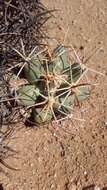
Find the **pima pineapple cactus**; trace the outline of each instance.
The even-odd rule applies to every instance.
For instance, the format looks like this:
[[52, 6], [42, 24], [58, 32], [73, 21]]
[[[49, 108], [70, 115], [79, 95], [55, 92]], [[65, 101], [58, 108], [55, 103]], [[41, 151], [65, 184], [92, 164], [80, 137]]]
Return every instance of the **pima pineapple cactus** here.
[[17, 103], [23, 106], [27, 109], [31, 109], [32, 111], [31, 115], [34, 121], [39, 124], [45, 124], [53, 120], [57, 121], [71, 116], [73, 108], [74, 108], [75, 104], [84, 100], [89, 96], [89, 90], [87, 85], [85, 84], [79, 84], [79, 81], [85, 70], [79, 63], [75, 62], [71, 63], [68, 59], [66, 48], [62, 45], [60, 45], [55, 49], [54, 49], [52, 54], [48, 53], [48, 50], [44, 51], [45, 52], [35, 54], [35, 53], [31, 56], [25, 64], [24, 68], [23, 69], [24, 77], [28, 82], [28, 84], [22, 85], [17, 91]]

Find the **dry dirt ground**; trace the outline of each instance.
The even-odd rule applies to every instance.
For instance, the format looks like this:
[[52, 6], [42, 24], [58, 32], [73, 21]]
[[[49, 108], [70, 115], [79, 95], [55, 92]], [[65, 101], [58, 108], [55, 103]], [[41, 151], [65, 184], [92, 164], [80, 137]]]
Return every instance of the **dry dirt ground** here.
[[85, 122], [78, 122], [74, 120], [73, 122], [66, 122], [61, 127], [57, 128], [51, 126], [32, 129], [26, 129], [24, 128], [16, 133], [17, 138], [13, 139], [10, 143], [15, 149], [19, 151], [17, 159], [9, 158], [7, 161], [11, 166], [19, 168], [21, 171], [14, 171], [4, 168], [7, 175], [0, 173], [0, 181], [3, 185], [5, 190], [76, 190], [80, 190], [90, 185], [94, 184], [102, 188], [107, 186], [107, 1], [105, 0], [53, 0], [44, 0], [45, 5], [50, 8], [58, 9], [55, 14], [55, 18], [52, 19], [48, 25], [48, 29], [51, 36], [55, 38], [61, 43], [65, 38], [65, 44], [68, 45], [73, 44], [78, 49], [80, 48], [83, 55], [86, 58], [91, 55], [94, 49], [99, 49], [86, 64], [90, 67], [105, 74], [105, 77], [98, 75], [94, 75], [95, 82], [100, 84], [93, 90], [90, 100], [85, 105], [86, 111], [84, 115]]

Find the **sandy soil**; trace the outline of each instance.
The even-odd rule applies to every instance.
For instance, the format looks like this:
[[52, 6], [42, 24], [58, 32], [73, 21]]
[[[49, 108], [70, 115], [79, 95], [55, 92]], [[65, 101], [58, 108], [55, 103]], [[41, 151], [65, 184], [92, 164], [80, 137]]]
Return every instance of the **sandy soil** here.
[[52, 19], [48, 25], [48, 30], [51, 36], [55, 38], [60, 42], [63, 42], [67, 45], [73, 44], [78, 50], [80, 47], [81, 54], [86, 58], [91, 55], [94, 49], [99, 49], [86, 64], [90, 67], [105, 74], [105, 78], [99, 75], [94, 75], [94, 79], [99, 85], [94, 89], [90, 99], [85, 105], [86, 111], [84, 114], [85, 123], [76, 121], [70, 122], [65, 122], [62, 127], [56, 128], [51, 126], [32, 129], [27, 129], [23, 128], [14, 135], [19, 138], [13, 139], [10, 143], [15, 149], [19, 151], [17, 159], [10, 158], [6, 161], [12, 166], [20, 169], [20, 171], [14, 171], [4, 168], [5, 172], [7, 172], [7, 176], [1, 173], [0, 177], [0, 181], [3, 185], [5, 190], [77, 190], [75, 189], [81, 190], [85, 187], [94, 184], [102, 188], [107, 186], [107, 54], [107, 0], [74, 0], [44, 0], [45, 5], [52, 9], [54, 8], [60, 10], [55, 13], [55, 18]]

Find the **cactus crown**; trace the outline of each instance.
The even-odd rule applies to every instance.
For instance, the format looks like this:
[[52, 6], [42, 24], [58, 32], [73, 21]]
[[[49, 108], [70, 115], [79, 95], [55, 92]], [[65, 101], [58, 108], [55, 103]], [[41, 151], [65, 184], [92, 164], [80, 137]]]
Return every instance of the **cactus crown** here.
[[[17, 91], [17, 96], [18, 96], [17, 100], [18, 104], [19, 104], [31, 110], [31, 115], [34, 121], [39, 124], [44, 124], [49, 122], [53, 120], [57, 121], [62, 119], [69, 118], [72, 116], [72, 111], [75, 105], [76, 104], [84, 100], [89, 96], [89, 92], [88, 85], [84, 83], [85, 84], [80, 84], [79, 82], [85, 70], [80, 63], [75, 62], [75, 60], [72, 64], [68, 59], [67, 52], [66, 48], [62, 45], [59, 45], [50, 55], [49, 51], [47, 49], [44, 51], [40, 53], [33, 53], [30, 57], [25, 60], [27, 60], [23, 67], [24, 78], [26, 79], [28, 83], [24, 85], [20, 86], [20, 87]], [[22, 71], [22, 66], [21, 69]]]

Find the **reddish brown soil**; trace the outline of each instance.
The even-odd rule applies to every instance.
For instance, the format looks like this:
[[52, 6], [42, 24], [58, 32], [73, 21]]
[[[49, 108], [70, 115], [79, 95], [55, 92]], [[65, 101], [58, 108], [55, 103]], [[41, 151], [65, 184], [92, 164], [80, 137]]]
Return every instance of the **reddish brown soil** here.
[[85, 122], [65, 122], [63, 126], [59, 128], [53, 128], [52, 126], [39, 128], [28, 130], [24, 128], [17, 132], [16, 136], [20, 138], [13, 139], [10, 143], [15, 149], [19, 151], [18, 155], [18, 159], [9, 158], [7, 161], [11, 166], [20, 168], [20, 171], [13, 171], [5, 168], [5, 171], [9, 173], [6, 177], [2, 172], [0, 176], [0, 181], [3, 185], [5, 190], [76, 190], [76, 189], [80, 190], [84, 187], [94, 184], [102, 188], [107, 186], [107, 0], [74, 0], [44, 0], [45, 5], [51, 8], [56, 8], [60, 10], [55, 13], [56, 19], [53, 18], [50, 24], [48, 24], [50, 35], [54, 37], [59, 41], [63, 41], [65, 34], [68, 34], [64, 44], [68, 45], [73, 44], [77, 49], [83, 46], [82, 53], [86, 59], [92, 53], [95, 48], [101, 48], [86, 64], [90, 67], [105, 74], [105, 77], [98, 75], [94, 78], [95, 82], [100, 84], [93, 90], [91, 98], [85, 105], [86, 111], [84, 115]]

